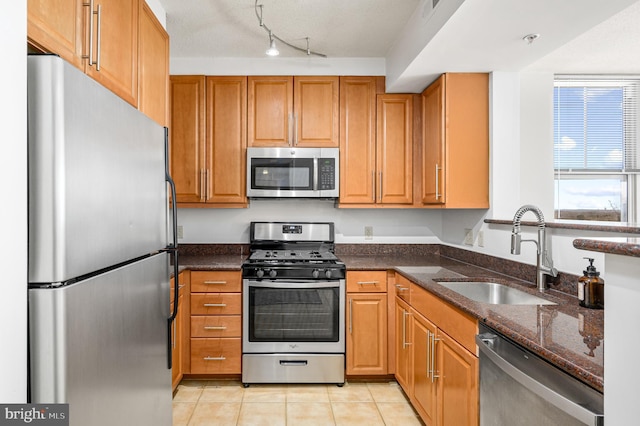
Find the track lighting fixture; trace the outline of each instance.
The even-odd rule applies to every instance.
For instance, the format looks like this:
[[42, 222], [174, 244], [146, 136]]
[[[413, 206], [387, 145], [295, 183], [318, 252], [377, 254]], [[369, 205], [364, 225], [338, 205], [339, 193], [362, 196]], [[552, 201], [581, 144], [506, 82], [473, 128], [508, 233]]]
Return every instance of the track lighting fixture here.
[[327, 57], [324, 54], [312, 51], [310, 49], [309, 37], [306, 37], [306, 48], [301, 48], [290, 43], [284, 40], [277, 36], [264, 24], [263, 17], [263, 5], [259, 5], [257, 0], [255, 0], [254, 9], [259, 22], [260, 27], [264, 28], [268, 32], [269, 36], [269, 48], [265, 53], [270, 56], [275, 56], [280, 55], [275, 43], [275, 40], [277, 40], [283, 44], [288, 46], [296, 50], [303, 52], [309, 56], [312, 55], [323, 57]]
[[269, 56], [278, 56], [279, 52], [276, 46], [275, 41], [270, 31], [269, 36], [270, 42], [269, 47], [265, 53]]

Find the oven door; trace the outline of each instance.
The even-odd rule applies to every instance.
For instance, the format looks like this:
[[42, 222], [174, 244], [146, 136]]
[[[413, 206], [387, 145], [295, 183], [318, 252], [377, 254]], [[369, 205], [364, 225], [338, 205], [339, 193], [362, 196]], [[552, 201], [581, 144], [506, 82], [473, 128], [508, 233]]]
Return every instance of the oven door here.
[[345, 280], [324, 281], [254, 280], [244, 279], [243, 284], [243, 353], [345, 353]]

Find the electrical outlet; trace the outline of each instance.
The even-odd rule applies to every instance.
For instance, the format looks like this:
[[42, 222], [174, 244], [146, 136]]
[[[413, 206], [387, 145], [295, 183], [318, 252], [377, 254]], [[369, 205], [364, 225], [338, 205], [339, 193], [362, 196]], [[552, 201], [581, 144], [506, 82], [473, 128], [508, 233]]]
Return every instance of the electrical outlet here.
[[183, 237], [183, 227], [182, 225], [178, 225], [177, 228], [177, 237], [178, 239], [182, 239]]
[[465, 229], [465, 233], [464, 244], [467, 245], [473, 245], [474, 240], [473, 235], [473, 230], [471, 229]]
[[477, 236], [477, 242], [479, 247], [484, 247], [484, 232], [481, 230], [479, 230]]
[[365, 226], [364, 229], [364, 239], [367, 240], [372, 240], [373, 238], [373, 227], [371, 226]]

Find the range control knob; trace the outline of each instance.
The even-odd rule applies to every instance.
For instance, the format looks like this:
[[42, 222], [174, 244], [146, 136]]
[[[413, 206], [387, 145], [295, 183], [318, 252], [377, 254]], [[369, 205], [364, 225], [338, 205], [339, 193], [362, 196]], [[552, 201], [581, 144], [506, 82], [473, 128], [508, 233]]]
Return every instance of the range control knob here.
[[325, 272], [325, 275], [327, 279], [330, 279], [332, 275], [332, 271], [331, 269], [327, 269]]
[[277, 271], [272, 269], [271, 271], [270, 269], [269, 276], [272, 278], [276, 277], [277, 273]]
[[258, 278], [262, 278], [264, 275], [264, 270], [262, 269], [256, 269], [256, 275]]
[[318, 277], [319, 279], [320, 271], [316, 269], [315, 269], [312, 272], [312, 277], [317, 279]]

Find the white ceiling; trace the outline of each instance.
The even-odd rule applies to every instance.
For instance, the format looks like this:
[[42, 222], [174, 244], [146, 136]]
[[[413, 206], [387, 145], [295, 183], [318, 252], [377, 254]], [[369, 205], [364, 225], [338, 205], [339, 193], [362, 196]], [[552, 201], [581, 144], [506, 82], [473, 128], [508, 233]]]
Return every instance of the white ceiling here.
[[[431, 0], [258, 0], [264, 5], [263, 22], [280, 38], [304, 48], [309, 36], [311, 50], [326, 54], [330, 58], [386, 58], [387, 91], [419, 92], [441, 72], [490, 71], [516, 71], [525, 70], [564, 73], [640, 73], [640, 0], [441, 0], [431, 14]], [[171, 58], [264, 58], [269, 36], [260, 25], [254, 9], [255, 0], [159, 0], [167, 14], [167, 29], [171, 38]], [[278, 44], [281, 58], [304, 57], [302, 53]], [[540, 38], [530, 45], [521, 39], [529, 33], [540, 33]]]

